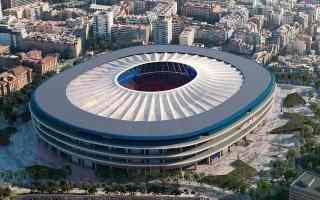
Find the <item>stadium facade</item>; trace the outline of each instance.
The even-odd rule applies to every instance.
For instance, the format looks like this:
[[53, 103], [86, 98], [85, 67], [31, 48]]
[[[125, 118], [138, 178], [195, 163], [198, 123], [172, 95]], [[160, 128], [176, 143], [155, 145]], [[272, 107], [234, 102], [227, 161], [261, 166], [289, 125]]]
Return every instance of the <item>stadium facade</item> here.
[[33, 124], [40, 138], [64, 157], [83, 166], [94, 167], [98, 164], [122, 168], [173, 169], [194, 166], [201, 162], [211, 162], [229, 151], [231, 146], [238, 142], [262, 124], [272, 109], [275, 84], [273, 77], [267, 70], [250, 60], [229, 53], [201, 48], [167, 45], [133, 47], [101, 55], [56, 76], [47, 81], [36, 90], [30, 103], [30, 108]]

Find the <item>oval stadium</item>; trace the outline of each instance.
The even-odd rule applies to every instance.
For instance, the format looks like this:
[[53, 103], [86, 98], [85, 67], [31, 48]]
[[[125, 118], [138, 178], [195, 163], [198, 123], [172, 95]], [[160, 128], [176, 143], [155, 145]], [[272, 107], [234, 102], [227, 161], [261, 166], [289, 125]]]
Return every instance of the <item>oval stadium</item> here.
[[99, 55], [86, 62], [55, 76], [44, 83], [34, 92], [30, 105], [31, 114], [34, 127], [42, 141], [58, 152], [63, 157], [82, 166], [93, 167], [100, 165], [123, 168], [158, 169], [162, 170], [187, 168], [204, 162], [209, 163], [229, 152], [232, 146], [244, 138], [262, 124], [272, 109], [275, 84], [273, 77], [269, 72], [255, 62], [229, 53], [210, 49], [183, 46], [165, 45], [147, 46], [133, 47]]

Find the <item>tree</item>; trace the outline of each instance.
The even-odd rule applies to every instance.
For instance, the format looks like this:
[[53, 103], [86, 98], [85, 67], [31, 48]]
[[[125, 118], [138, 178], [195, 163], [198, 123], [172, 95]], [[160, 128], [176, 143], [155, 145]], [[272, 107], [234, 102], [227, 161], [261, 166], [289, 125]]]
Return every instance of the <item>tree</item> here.
[[312, 90], [311, 89], [308, 93], [308, 101], [310, 102], [314, 96], [314, 91]]
[[60, 188], [63, 193], [65, 193], [69, 192], [72, 188], [71, 184], [68, 182], [64, 180], [60, 181]]
[[269, 184], [271, 183], [264, 180], [259, 180], [257, 184], [257, 191], [260, 197], [260, 199], [267, 199], [268, 197], [271, 193], [271, 186], [273, 185]]
[[117, 191], [121, 193], [125, 193], [126, 191], [126, 187], [124, 185], [120, 184], [119, 183], [117, 190]]
[[285, 98], [283, 102], [283, 106], [287, 108], [293, 107], [301, 105], [305, 105], [306, 103], [304, 99], [297, 93], [291, 93], [293, 94], [288, 94], [286, 98]]
[[240, 186], [239, 184], [239, 192], [242, 193], [246, 193], [248, 189], [248, 184], [244, 182], [241, 182]]
[[137, 185], [133, 183], [130, 183], [126, 185], [126, 191], [133, 195], [136, 191], [137, 193], [138, 188], [139, 189]]
[[313, 127], [307, 124], [305, 124], [302, 130], [301, 134], [302, 138], [304, 141], [309, 140], [312, 138], [313, 134]]
[[84, 183], [82, 184], [81, 184], [80, 188], [81, 190], [85, 190], [87, 192], [89, 188], [88, 184]]
[[46, 185], [46, 191], [51, 194], [52, 193], [56, 193], [58, 190], [58, 185], [54, 182], [53, 181], [49, 181]]
[[184, 179], [188, 181], [193, 181], [193, 176], [194, 178], [192, 171], [185, 171], [184, 175]]
[[0, 199], [4, 199], [10, 196], [11, 195], [11, 191], [10, 188], [6, 187], [2, 188], [4, 187], [0, 187]]
[[297, 172], [293, 169], [289, 169], [285, 171], [284, 176], [286, 184], [289, 185], [293, 182], [297, 175]]
[[35, 181], [37, 182], [32, 182], [31, 185], [31, 193], [42, 193], [46, 192], [46, 188], [45, 184], [40, 184], [42, 183]]
[[274, 160], [276, 161], [273, 161], [272, 165], [273, 167], [271, 173], [274, 178], [281, 178], [283, 177], [285, 172], [287, 171], [288, 167], [288, 162], [286, 161]]
[[315, 86], [316, 90], [319, 90], [320, 88], [320, 80], [316, 80], [315, 82]]
[[295, 162], [296, 158], [298, 155], [298, 151], [294, 149], [290, 149], [287, 153], [287, 158], [289, 163], [289, 167], [294, 168], [295, 168]]
[[103, 190], [106, 194], [107, 194], [111, 192], [112, 192], [112, 187], [110, 185], [106, 185]]
[[95, 194], [97, 191], [97, 189], [95, 185], [91, 185], [88, 189], [87, 192], [90, 194]]
[[316, 118], [319, 119], [320, 119], [320, 105], [317, 103], [315, 103], [311, 102], [310, 107], [313, 112], [314, 113]]

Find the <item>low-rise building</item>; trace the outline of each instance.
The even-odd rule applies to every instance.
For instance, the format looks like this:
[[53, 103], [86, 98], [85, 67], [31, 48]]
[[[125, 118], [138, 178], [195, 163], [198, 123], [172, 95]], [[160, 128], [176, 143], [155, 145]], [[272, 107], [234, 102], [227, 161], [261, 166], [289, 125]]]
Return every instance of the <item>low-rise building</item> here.
[[221, 8], [218, 4], [214, 4], [206, 1], [200, 2], [202, 1], [189, 1], [185, 2], [182, 8], [182, 13], [183, 15], [188, 17], [192, 17], [195, 19], [203, 21], [210, 21], [217, 15], [219, 15]]
[[0, 58], [0, 73], [6, 71], [11, 68], [20, 64], [20, 58], [18, 56], [12, 55], [1, 55]]
[[32, 82], [32, 69], [22, 66], [17, 66], [13, 68], [12, 68], [6, 72], [1, 73], [0, 76], [0, 96], [4, 96], [13, 92], [18, 91], [26, 85]]
[[216, 45], [214, 46], [222, 45], [230, 38], [234, 30], [227, 27], [220, 23], [216, 23], [218, 24], [212, 25], [201, 26], [197, 31], [196, 38], [203, 43]]
[[31, 50], [27, 52], [26, 55], [28, 58], [33, 59], [41, 59], [42, 57], [42, 51], [36, 50]]
[[6, 55], [10, 53], [10, 46], [8, 45], [0, 45], [0, 55]]
[[[0, 36], [0, 44], [4, 44], [11, 45], [11, 47], [16, 48], [16, 50], [25, 51], [36, 49], [40, 50], [46, 54], [51, 53], [57, 53], [61, 54], [65, 58], [69, 58], [78, 57], [82, 52], [82, 43], [87, 39], [88, 25], [88, 20], [80, 17], [72, 20], [70, 19], [58, 21], [54, 21], [32, 20], [27, 19], [19, 20], [11, 20], [9, 26], [2, 31], [7, 35]], [[11, 30], [11, 36], [8, 34]], [[2, 30], [0, 28], [0, 34]]]
[[37, 50], [31, 50], [33, 51], [29, 51], [26, 55], [22, 56], [22, 60], [23, 64], [33, 69], [34, 75], [41, 76], [42, 76], [48, 73], [49, 72], [56, 72], [58, 68], [58, 55], [56, 54], [49, 54], [44, 57], [42, 56], [42, 52]]
[[15, 86], [16, 78], [13, 74], [6, 72], [4, 72], [0, 74], [0, 96], [4, 96], [9, 94], [14, 91]]
[[20, 65], [10, 69], [9, 72], [13, 74], [16, 78], [16, 86], [15, 90], [19, 90], [25, 86], [26, 85], [32, 82], [32, 69], [24, 66], [23, 66]]
[[46, 33], [37, 32], [33, 32], [28, 34], [25, 38], [21, 37], [19, 41], [19, 49], [22, 50], [27, 50], [38, 49], [45, 53], [58, 53], [62, 55], [63, 57], [70, 58], [77, 57], [81, 54], [82, 50], [82, 42], [81, 38], [74, 35], [62, 35]]
[[176, 15], [177, 13], [177, 2], [175, 1], [161, 1], [156, 4], [156, 5], [152, 10], [152, 12], [159, 16], [169, 16]]

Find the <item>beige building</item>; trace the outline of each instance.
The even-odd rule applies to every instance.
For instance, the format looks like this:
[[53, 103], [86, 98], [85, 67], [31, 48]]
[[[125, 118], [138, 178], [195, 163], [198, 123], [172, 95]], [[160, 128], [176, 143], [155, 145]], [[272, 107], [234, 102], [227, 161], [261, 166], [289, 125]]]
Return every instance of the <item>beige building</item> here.
[[194, 39], [195, 31], [193, 27], [186, 27], [180, 35], [179, 38], [179, 44], [182, 45], [192, 46], [192, 45], [194, 41]]
[[6, 55], [10, 53], [10, 46], [8, 45], [0, 45], [0, 55]]
[[35, 75], [42, 76], [45, 74], [46, 74], [49, 72], [56, 72], [58, 68], [58, 55], [56, 54], [49, 54], [44, 57], [42, 56], [42, 52], [37, 50], [31, 50], [33, 51], [29, 51], [27, 54], [23, 55], [22, 60], [23, 64], [31, 68], [32, 68], [35, 73]]
[[4, 72], [0, 74], [0, 96], [4, 96], [10, 93], [14, 90], [16, 81], [16, 77], [12, 74], [7, 72]]
[[17, 66], [7, 71], [9, 72], [4, 72], [0, 74], [0, 96], [4, 96], [13, 92], [18, 91], [26, 85], [32, 82], [32, 69], [22, 66]]
[[19, 65], [21, 66], [17, 66], [9, 70], [9, 72], [13, 74], [16, 78], [16, 85], [15, 90], [19, 90], [25, 86], [26, 85], [32, 82], [32, 69]]
[[128, 45], [137, 43], [140, 44], [146, 44], [149, 42], [150, 30], [150, 26], [148, 25], [138, 25], [128, 24], [124, 25], [118, 24], [117, 25], [113, 25], [111, 37], [113, 42], [117, 42], [119, 44], [126, 44]]
[[40, 49], [43, 53], [58, 53], [62, 55], [63, 57], [68, 58], [72, 58], [80, 56], [80, 55], [82, 51], [82, 42], [81, 37], [78, 37], [73, 35], [69, 35], [47, 34], [42, 33], [38, 32], [32, 32], [34, 33], [29, 33], [28, 37], [24, 38], [19, 38], [19, 49], [24, 50]]

